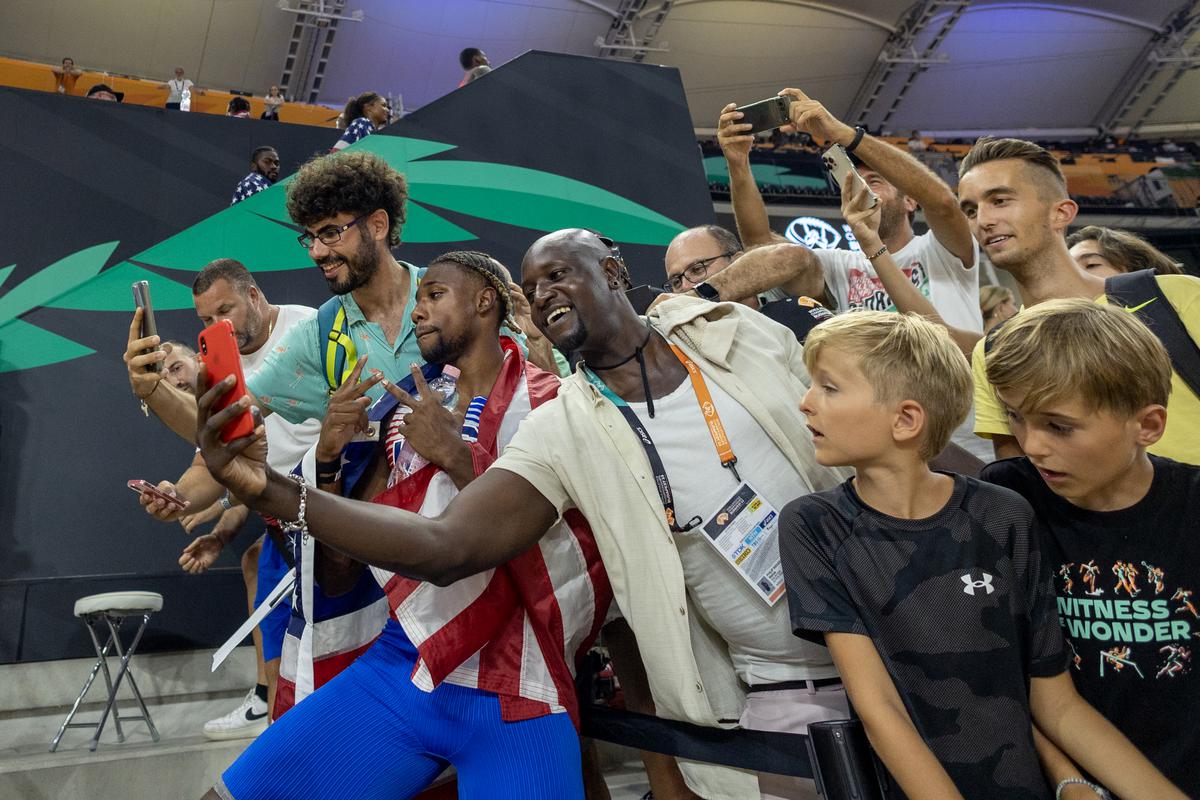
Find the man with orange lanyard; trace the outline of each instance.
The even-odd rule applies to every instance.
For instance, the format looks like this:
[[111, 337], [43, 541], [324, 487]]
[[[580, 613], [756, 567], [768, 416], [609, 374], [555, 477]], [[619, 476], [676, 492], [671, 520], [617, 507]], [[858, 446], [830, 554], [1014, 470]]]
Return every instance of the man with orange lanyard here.
[[[845, 693], [827, 651], [795, 638], [786, 619], [787, 607], [777, 540], [777, 510], [824, 476], [803, 476], [736, 395], [705, 375], [715, 371], [703, 344], [690, 357], [673, 339], [687, 344], [686, 329], [703, 320], [709, 325], [724, 317], [737, 317], [705, 302], [685, 301], [686, 312], [675, 303], [659, 305], [647, 323], [644, 343], [626, 362], [584, 364], [579, 372], [621, 414], [643, 448], [682, 568], [687, 594], [701, 620], [723, 640], [735, 674], [749, 689], [739, 723], [744, 728], [804, 733], [809, 722], [849, 717]], [[664, 344], [687, 376], [663, 396], [643, 389], [644, 402], [626, 402], [604, 382], [603, 374], [634, 360], [648, 385], [646, 347], [653, 338]], [[810, 781], [760, 774], [759, 789], [763, 798], [816, 798]], [[737, 360], [729, 359], [732, 383], [754, 385], [751, 377], [737, 370]], [[789, 367], [782, 353], [763, 352], [760, 360], [779, 364], [781, 374]], [[832, 473], [814, 464], [816, 472]]]
[[[296, 520], [301, 490], [296, 483], [234, 453], [246, 443], [226, 449], [212, 433], [228, 414], [208, 415], [215, 390], [201, 400], [200, 445], [213, 475], [253, 507], [294, 521], [319, 541], [369, 563], [387, 563], [397, 573], [444, 584], [504, 562], [533, 545], [560, 516], [574, 508], [589, 519], [619, 607], [635, 636], [652, 698], [652, 714], [702, 725], [802, 732], [813, 721], [848, 717], [845, 695], [827, 650], [793, 636], [780, 580], [776, 517], [779, 509], [796, 496], [837, 486], [848, 473], [818, 465], [798, 401], [810, 383], [799, 344], [790, 330], [743, 306], [682, 296], [666, 300], [640, 319], [624, 293], [626, 270], [612, 242], [582, 228], [544, 235], [528, 250], [522, 266], [521, 284], [537, 328], [558, 348], [577, 353], [584, 364], [560, 386], [559, 394], [525, 418], [499, 459], [433, 519], [308, 491], [303, 520]], [[682, 762], [683, 777], [693, 792], [709, 800], [743, 800], [752, 796], [815, 797], [811, 785], [714, 766]]]

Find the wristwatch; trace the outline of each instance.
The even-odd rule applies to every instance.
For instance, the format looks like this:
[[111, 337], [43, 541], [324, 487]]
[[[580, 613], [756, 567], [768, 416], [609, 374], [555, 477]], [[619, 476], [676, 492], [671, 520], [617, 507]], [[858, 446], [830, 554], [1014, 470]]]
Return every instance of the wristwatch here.
[[706, 282], [695, 285], [694, 289], [697, 295], [702, 298], [714, 302], [720, 302], [720, 295], [716, 288]]

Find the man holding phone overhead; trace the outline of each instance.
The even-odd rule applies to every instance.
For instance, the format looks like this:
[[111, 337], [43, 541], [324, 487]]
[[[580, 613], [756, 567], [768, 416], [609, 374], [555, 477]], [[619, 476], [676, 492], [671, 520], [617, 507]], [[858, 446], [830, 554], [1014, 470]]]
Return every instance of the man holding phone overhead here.
[[[847, 250], [812, 250], [812, 259], [819, 265], [823, 279], [840, 312], [851, 309], [896, 310], [871, 261], [889, 252], [899, 268], [930, 301], [947, 324], [968, 331], [983, 331], [978, 304], [978, 246], [949, 186], [907, 152], [839, 120], [822, 105], [799, 89], [789, 88], [779, 92], [792, 100], [788, 110], [790, 123], [825, 146], [841, 145], [856, 162], [857, 171], [868, 188], [879, 197], [880, 221], [878, 233], [883, 249], [860, 253]], [[732, 202], [740, 236], [747, 248], [776, 241], [750, 168], [749, 155], [754, 138], [734, 103], [724, 107], [718, 125], [718, 139], [729, 167]], [[991, 455], [972, 431], [971, 417], [953, 435], [952, 441], [978, 456], [990, 460]], [[917, 207], [922, 209], [930, 231], [916, 236], [911, 223]], [[743, 282], [736, 263], [726, 270], [725, 280]], [[796, 263], [814, 283], [820, 282], [810, 264]], [[813, 284], [805, 294], [818, 297], [823, 287]]]

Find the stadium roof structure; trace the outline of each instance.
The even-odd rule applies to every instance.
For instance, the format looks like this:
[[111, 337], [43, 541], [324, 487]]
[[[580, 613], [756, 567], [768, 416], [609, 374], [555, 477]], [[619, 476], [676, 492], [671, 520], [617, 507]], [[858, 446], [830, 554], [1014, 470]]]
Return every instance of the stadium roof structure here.
[[725, 102], [752, 103], [788, 86], [800, 87], [845, 119], [901, 135], [915, 129], [931, 135], [971, 136], [980, 131], [1004, 131], [1053, 138], [1137, 129], [1146, 136], [1197, 135], [1200, 122], [1200, 0], [1059, 0], [1053, 3], [1006, 0], [636, 0], [510, 0], [431, 3], [388, 0], [349, 0], [344, 7], [365, 10], [365, 24], [343, 26], [329, 61], [323, 93], [334, 103], [361, 85], [364, 75], [383, 75], [405, 85], [405, 105], [420, 106], [446, 91], [446, 62], [454, 63], [458, 50], [470, 44], [482, 48], [496, 65], [530, 48], [630, 59], [680, 68], [696, 127], [711, 127]]

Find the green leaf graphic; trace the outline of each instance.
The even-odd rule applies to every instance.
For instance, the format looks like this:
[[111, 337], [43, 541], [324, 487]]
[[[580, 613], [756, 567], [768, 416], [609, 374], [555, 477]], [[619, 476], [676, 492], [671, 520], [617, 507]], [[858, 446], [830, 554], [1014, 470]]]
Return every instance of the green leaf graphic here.
[[[828, 182], [822, 178], [791, 173], [788, 168], [773, 164], [753, 163], [751, 169], [756, 183], [760, 185], [774, 185], [799, 188], [828, 188]], [[722, 156], [710, 156], [703, 159], [707, 180], [711, 182], [728, 183], [730, 179], [726, 162]]]
[[97, 245], [78, 251], [39, 271], [0, 297], [0, 323], [5, 322], [39, 306], [47, 304], [76, 287], [99, 272], [119, 243], [115, 241]]
[[[378, 154], [409, 178], [411, 198], [402, 240], [411, 243], [451, 243], [475, 240], [478, 236], [430, 210], [430, 206], [542, 232], [581, 225], [596, 227], [623, 243], [666, 244], [683, 226], [656, 212], [604, 189], [546, 172], [500, 164], [465, 161], [420, 161], [432, 155], [455, 149], [455, 145], [395, 136], [371, 136], [352, 146]], [[229, 207], [133, 257], [134, 261], [156, 267], [194, 272], [213, 259], [225, 257], [237, 259], [254, 272], [311, 268], [311, 261], [295, 240], [297, 232], [285, 210], [286, 186], [290, 178], [234, 206]]]
[[582, 226], [598, 228], [621, 243], [640, 244], [666, 244], [685, 227], [641, 205], [599, 187], [551, 173], [509, 165], [467, 161], [431, 161], [397, 164], [408, 147], [400, 137], [374, 136], [361, 141], [362, 148], [377, 153], [406, 174], [412, 195], [422, 203], [485, 219], [540, 231]]
[[51, 308], [94, 311], [115, 311], [132, 313], [134, 306], [130, 286], [134, 281], [147, 280], [151, 283], [154, 309], [162, 311], [169, 310], [192, 309], [194, 304], [190, 287], [154, 273], [129, 262], [122, 262], [87, 281], [51, 302], [43, 305]]
[[403, 242], [418, 244], [429, 243], [470, 241], [478, 238], [473, 234], [409, 199], [407, 206], [407, 221], [402, 232]]
[[19, 319], [14, 319], [0, 325], [0, 373], [35, 368], [90, 355], [94, 350]]
[[278, 184], [236, 205], [223, 210], [134, 256], [131, 260], [153, 266], [196, 273], [206, 264], [218, 258], [232, 258], [239, 261], [253, 272], [312, 268], [312, 262], [296, 240], [297, 233], [286, 213], [284, 186]]
[[[216, 258], [235, 258], [254, 272], [312, 269], [308, 254], [296, 243], [297, 229], [286, 213], [286, 188], [290, 177], [232, 207], [226, 208], [111, 268], [102, 269], [119, 243], [109, 242], [85, 248], [41, 270], [0, 297], [0, 372], [27, 369], [88, 355], [93, 350], [17, 318], [38, 306], [86, 311], [130, 311], [129, 284], [140, 279], [153, 281], [155, 307], [166, 311], [192, 307], [190, 286], [162, 277], [140, 266], [195, 272]], [[663, 245], [685, 227], [660, 213], [596, 186], [550, 173], [509, 165], [468, 161], [421, 161], [430, 156], [456, 149], [452, 144], [393, 136], [371, 136], [352, 146], [380, 154], [391, 166], [407, 175], [412, 197], [402, 239], [410, 243], [451, 243], [475, 240], [479, 237], [436, 212], [434, 208], [541, 232], [566, 227], [586, 226], [600, 229], [622, 243]], [[11, 274], [15, 265], [0, 269], [0, 287]]]

